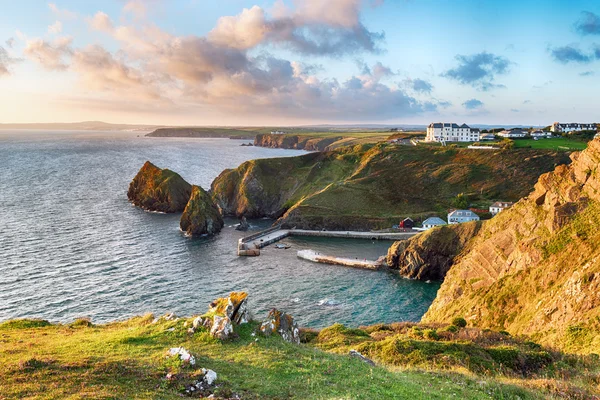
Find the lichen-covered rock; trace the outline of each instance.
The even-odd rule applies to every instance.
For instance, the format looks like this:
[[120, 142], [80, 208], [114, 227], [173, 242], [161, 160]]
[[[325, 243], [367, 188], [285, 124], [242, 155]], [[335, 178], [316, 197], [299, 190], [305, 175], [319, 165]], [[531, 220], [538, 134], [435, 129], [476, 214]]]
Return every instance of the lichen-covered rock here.
[[150, 211], [156, 211], [168, 213], [180, 212], [184, 210], [189, 199], [192, 190], [192, 186], [176, 173], [167, 169], [159, 169], [148, 160], [143, 166], [130, 184], [129, 189], [127, 194], [130, 201], [137, 206]]
[[230, 338], [233, 332], [233, 326], [231, 321], [229, 317], [225, 316], [221, 316], [215, 315], [213, 318], [212, 326], [210, 331], [210, 335], [220, 340], [226, 340]]
[[266, 320], [260, 325], [260, 330], [264, 335], [269, 336], [277, 332], [286, 341], [297, 344], [300, 344], [300, 333], [299, 328], [292, 316], [273, 308], [269, 313]]
[[181, 230], [191, 235], [213, 235], [219, 232], [224, 225], [220, 210], [205, 190], [198, 186], [192, 186], [191, 195], [182, 215], [180, 222], [180, 226]]
[[443, 280], [448, 271], [461, 251], [466, 250], [466, 246], [481, 228], [481, 222], [472, 222], [461, 224], [444, 226], [426, 231], [414, 237], [407, 240], [395, 242], [388, 251], [387, 264], [390, 268], [399, 270], [400, 275], [411, 279], [426, 280]]

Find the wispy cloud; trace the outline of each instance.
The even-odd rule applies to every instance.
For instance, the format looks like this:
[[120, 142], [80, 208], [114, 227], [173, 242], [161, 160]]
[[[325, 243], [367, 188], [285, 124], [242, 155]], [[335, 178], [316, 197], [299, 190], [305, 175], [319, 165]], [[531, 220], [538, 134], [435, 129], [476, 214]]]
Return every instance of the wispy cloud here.
[[56, 21], [55, 23], [49, 26], [48, 27], [48, 32], [52, 34], [58, 34], [62, 32], [62, 28], [63, 28], [62, 24], [60, 21]]
[[595, 74], [595, 72], [593, 71], [584, 71], [586, 72], [582, 72], [577, 75], [584, 77], [594, 76]]
[[1, 46], [0, 47], [0, 77], [11, 74], [10, 73], [10, 65], [14, 64], [22, 60], [18, 59], [20, 58], [15, 58], [10, 56], [7, 50]]
[[510, 68], [511, 62], [506, 58], [485, 52], [480, 53], [468, 56], [464, 55], [458, 55], [455, 57], [459, 64], [458, 66], [443, 73], [442, 76], [455, 80], [462, 84], [472, 86], [480, 90], [485, 91], [495, 88], [504, 87], [504, 85], [494, 83], [496, 76], [508, 73]]
[[418, 79], [407, 79], [404, 81], [405, 85], [411, 89], [412, 90], [418, 93], [429, 94], [431, 93], [433, 89], [433, 85], [428, 81], [421, 79], [416, 78]]
[[593, 60], [592, 56], [583, 52], [577, 48], [572, 45], [566, 45], [568, 46], [557, 47], [550, 50], [551, 55], [555, 61], [563, 64], [574, 63], [589, 63]]
[[483, 107], [484, 103], [482, 101], [473, 98], [473, 99], [468, 100], [463, 103], [462, 104], [465, 109], [469, 110], [473, 110], [480, 109]]

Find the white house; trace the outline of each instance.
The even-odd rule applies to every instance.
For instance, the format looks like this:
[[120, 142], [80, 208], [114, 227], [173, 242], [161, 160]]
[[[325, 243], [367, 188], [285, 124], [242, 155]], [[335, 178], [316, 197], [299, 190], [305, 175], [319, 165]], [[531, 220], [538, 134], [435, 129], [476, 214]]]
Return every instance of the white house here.
[[478, 129], [473, 129], [465, 124], [459, 125], [455, 123], [431, 123], [428, 127], [425, 141], [430, 142], [439, 142], [443, 141], [452, 142], [472, 142], [479, 141], [479, 137], [480, 133]]
[[515, 129], [506, 130], [499, 132], [498, 135], [499, 136], [506, 138], [523, 138], [527, 135], [526, 134], [523, 130], [517, 128], [513, 128]]
[[547, 132], [540, 130], [536, 130], [532, 132], [531, 131], [530, 136], [533, 138], [542, 138], [551, 137], [552, 135], [552, 133], [551, 132]]
[[473, 212], [469, 210], [455, 210], [448, 214], [448, 224], [456, 224], [480, 220], [479, 216]]
[[270, 133], [274, 135], [282, 135], [287, 133], [283, 131], [282, 131], [271, 131]]
[[511, 202], [494, 202], [489, 208], [489, 212], [493, 215], [495, 215], [499, 213], [505, 209], [510, 208], [515, 203]]
[[442, 219], [438, 217], [430, 217], [423, 221], [422, 225], [424, 229], [430, 229], [439, 226], [446, 225], [446, 222]]
[[597, 123], [562, 123], [554, 122], [550, 128], [552, 132], [559, 133], [567, 133], [579, 131], [589, 130], [596, 131], [597, 129]]
[[492, 133], [485, 133], [480, 135], [480, 141], [491, 141], [495, 140], [495, 135]]

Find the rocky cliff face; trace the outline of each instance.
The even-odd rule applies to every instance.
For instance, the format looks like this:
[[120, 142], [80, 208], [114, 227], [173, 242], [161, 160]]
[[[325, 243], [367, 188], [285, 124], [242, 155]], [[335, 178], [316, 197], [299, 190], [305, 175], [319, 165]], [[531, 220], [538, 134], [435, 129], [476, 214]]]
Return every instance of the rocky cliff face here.
[[255, 136], [254, 145], [264, 147], [290, 149], [300, 149], [310, 151], [325, 151], [328, 147], [342, 138], [343, 137], [312, 137], [305, 135], [268, 134], [259, 134]]
[[181, 230], [193, 236], [202, 235], [213, 235], [221, 231], [224, 225], [220, 211], [208, 193], [199, 186], [193, 185], [191, 195], [180, 220], [180, 226]]
[[169, 213], [181, 212], [185, 208], [191, 193], [191, 185], [184, 180], [181, 176], [174, 172], [167, 169], [159, 169], [148, 160], [140, 170], [131, 183], [127, 194], [130, 201], [137, 206], [147, 210], [164, 212]]
[[569, 166], [559, 166], [555, 170], [540, 177], [533, 192], [510, 209], [502, 212], [484, 225], [468, 250], [462, 253], [448, 273], [436, 299], [422, 320], [426, 321], [447, 321], [456, 316], [464, 316], [472, 325], [504, 329], [515, 334], [523, 333], [532, 335], [545, 343], [577, 351], [600, 351], [600, 337], [597, 333], [600, 327], [600, 203], [600, 138], [590, 142], [586, 150], [572, 155], [573, 163]]
[[412, 279], [425, 280], [443, 280], [453, 263], [455, 258], [461, 251], [466, 250], [471, 240], [480, 230], [482, 222], [472, 222], [470, 223], [444, 226], [426, 231], [408, 240], [395, 242], [388, 251], [386, 260], [389, 267], [393, 269], [397, 269], [402, 276]]
[[418, 219], [451, 207], [458, 193], [467, 193], [471, 199], [501, 199], [507, 201], [515, 201], [529, 193], [540, 174], [552, 170], [557, 164], [570, 161], [564, 153], [530, 150], [496, 151], [486, 152], [456, 149], [445, 149], [379, 144], [346, 147], [333, 151], [309, 154], [297, 157], [256, 160], [246, 162], [236, 169], [224, 171], [213, 183], [211, 191], [216, 202], [226, 215], [253, 217], [279, 217], [286, 226], [311, 229], [349, 229], [364, 230], [386, 228], [398, 223], [399, 219], [409, 216]]

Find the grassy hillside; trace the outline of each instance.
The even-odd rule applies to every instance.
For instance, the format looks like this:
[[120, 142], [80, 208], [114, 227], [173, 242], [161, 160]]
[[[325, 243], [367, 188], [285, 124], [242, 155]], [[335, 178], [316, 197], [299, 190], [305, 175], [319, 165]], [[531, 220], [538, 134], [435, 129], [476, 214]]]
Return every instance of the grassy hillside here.
[[585, 151], [573, 154], [573, 163], [568, 166], [559, 166], [555, 171], [541, 176], [533, 191], [509, 210], [504, 211], [490, 221], [483, 224], [481, 231], [469, 245], [470, 250], [463, 252], [450, 270], [434, 302], [424, 317], [424, 321], [447, 321], [455, 315], [463, 315], [474, 326], [506, 330], [514, 334], [528, 333], [541, 342], [572, 351], [588, 353], [600, 353], [600, 255], [600, 177], [598, 167], [600, 160], [600, 140], [592, 140]]
[[[237, 327], [237, 339], [223, 343], [211, 338], [205, 330], [188, 335], [186, 326], [192, 319], [169, 321], [161, 318], [155, 324], [151, 315], [122, 322], [96, 326], [82, 319], [70, 325], [50, 325], [41, 321], [21, 320], [0, 324], [0, 398], [72, 398], [179, 399], [186, 385], [194, 382], [202, 367], [217, 371], [217, 387], [211, 390], [217, 398], [268, 399], [381, 399], [399, 398], [424, 399], [514, 399], [587, 398], [598, 388], [593, 376], [598, 367], [591, 359], [550, 352], [532, 343], [491, 332], [487, 333], [471, 329], [406, 325], [382, 325], [361, 330], [349, 330], [338, 324], [319, 333], [306, 332], [308, 344], [292, 345], [277, 337], [266, 338], [256, 334], [257, 323]], [[184, 346], [197, 359], [194, 367], [167, 356], [168, 348]], [[375, 359], [379, 365], [374, 367], [346, 354], [350, 347], [356, 347]], [[521, 360], [535, 360], [522, 371]]]
[[565, 153], [538, 150], [482, 151], [462, 149], [404, 146], [381, 143], [375, 145], [362, 145], [342, 148], [335, 151], [310, 154], [298, 157], [248, 161], [234, 170], [226, 170], [212, 183], [213, 196], [226, 214], [251, 217], [282, 216], [289, 225], [308, 228], [355, 229], [384, 228], [398, 222], [399, 218], [409, 216], [417, 220], [432, 215], [445, 216], [449, 208], [453, 207], [459, 194], [463, 193], [472, 204], [484, 206], [494, 200], [514, 201], [529, 193], [540, 174], [552, 170], [556, 165], [570, 161]]

